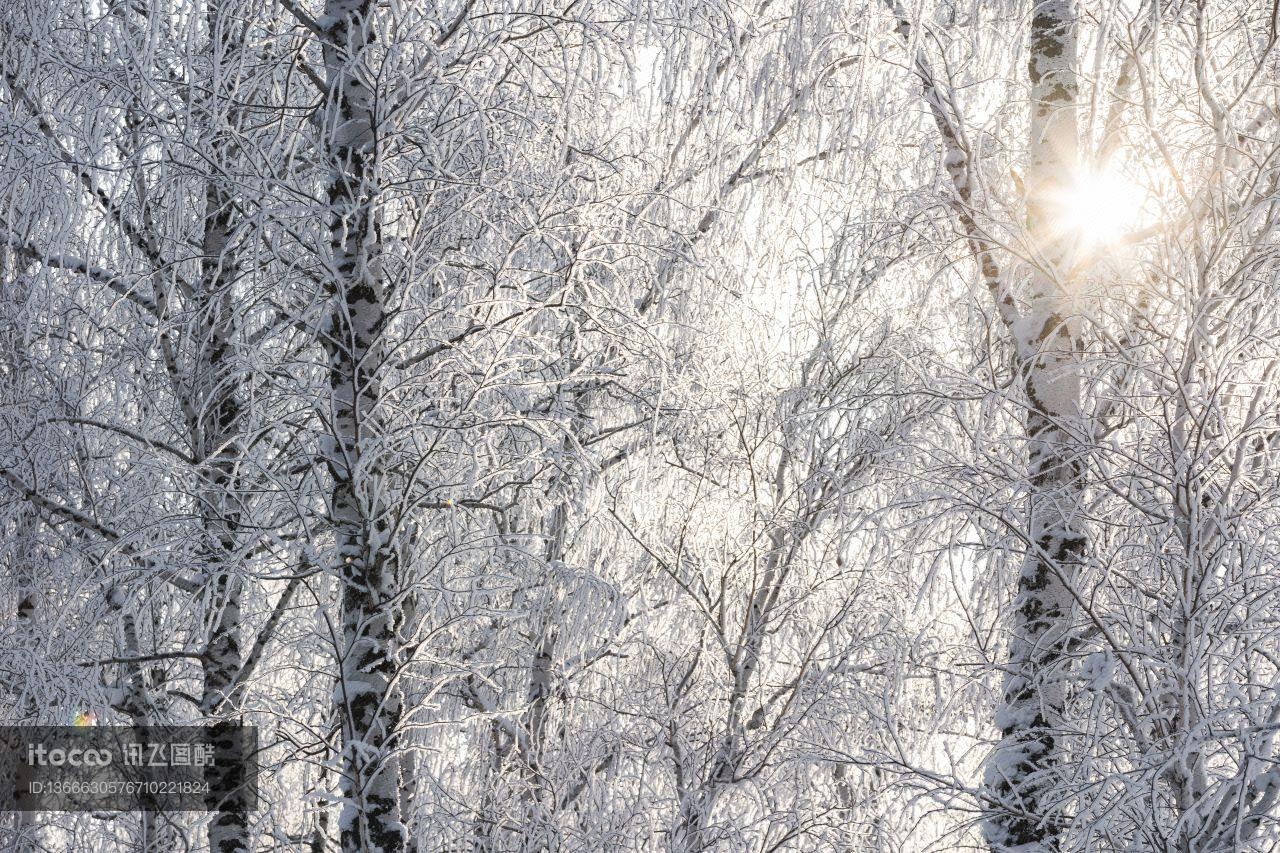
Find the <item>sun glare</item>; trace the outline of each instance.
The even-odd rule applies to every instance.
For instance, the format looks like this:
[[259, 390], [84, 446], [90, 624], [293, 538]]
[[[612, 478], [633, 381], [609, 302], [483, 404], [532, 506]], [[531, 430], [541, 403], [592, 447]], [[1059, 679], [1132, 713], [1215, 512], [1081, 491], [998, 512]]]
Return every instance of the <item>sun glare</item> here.
[[1089, 171], [1080, 173], [1064, 192], [1060, 204], [1061, 228], [1065, 234], [1076, 235], [1081, 249], [1088, 251], [1116, 244], [1137, 227], [1144, 203], [1144, 193], [1140, 187], [1113, 171]]

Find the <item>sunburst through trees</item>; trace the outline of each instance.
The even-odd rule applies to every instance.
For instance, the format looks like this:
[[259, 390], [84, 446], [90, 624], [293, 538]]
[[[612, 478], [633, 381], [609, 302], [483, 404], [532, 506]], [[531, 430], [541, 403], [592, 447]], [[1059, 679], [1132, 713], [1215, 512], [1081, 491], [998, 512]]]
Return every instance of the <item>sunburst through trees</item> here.
[[1280, 589], [1280, 18], [1270, 4], [1234, 1], [596, 0], [414, 3], [391, 0], [8, 0], [0, 11], [0, 600], [0, 725], [18, 727], [201, 727], [220, 749], [255, 733], [254, 780], [201, 805], [0, 813], [3, 850], [442, 853], [873, 851], [1260, 853], [1280, 846], [1280, 628], [1274, 616]]

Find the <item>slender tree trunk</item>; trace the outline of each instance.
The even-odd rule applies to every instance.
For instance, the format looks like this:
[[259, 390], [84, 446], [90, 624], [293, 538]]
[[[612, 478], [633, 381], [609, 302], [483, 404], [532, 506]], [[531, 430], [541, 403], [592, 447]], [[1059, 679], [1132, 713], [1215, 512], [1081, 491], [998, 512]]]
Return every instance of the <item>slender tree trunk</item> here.
[[[540, 588], [540, 600], [529, 607], [537, 624], [524, 704], [526, 709], [520, 722], [526, 737], [517, 744], [525, 777], [520, 797], [523, 835], [519, 848], [524, 853], [557, 850], [558, 844], [553, 824], [557, 810], [556, 793], [546, 773], [545, 759], [552, 745], [548, 727], [555, 686], [555, 670], [560, 615], [554, 567], [566, 561], [569, 512], [564, 495], [556, 494], [556, 501], [546, 525], [546, 546], [542, 561], [553, 573]], [[549, 489], [555, 494], [564, 487], [562, 483]]]
[[[770, 627], [787, 572], [787, 563], [794, 552], [795, 543], [783, 526], [773, 526], [768, 535], [768, 546], [761, 560], [760, 580], [749, 597], [740, 635], [728, 662], [733, 678], [723, 725], [717, 736], [712, 758], [704, 776], [680, 794], [678, 823], [672, 838], [672, 850], [681, 853], [697, 853], [714, 847], [716, 840], [710, 829], [712, 816], [721, 797], [734, 783], [743, 763], [749, 730], [759, 724], [751, 722], [750, 696], [758, 681], [756, 675], [761, 663], [765, 637]], [[785, 456], [776, 469], [774, 486], [776, 495], [783, 492], [790, 459]]]
[[343, 645], [335, 700], [342, 723], [341, 787], [345, 803], [339, 822], [344, 853], [398, 853], [406, 848], [406, 833], [400, 819], [394, 740], [402, 712], [399, 691], [394, 684], [396, 646], [395, 571], [381, 447], [379, 370], [383, 361], [382, 338], [387, 320], [382, 263], [382, 240], [378, 214], [378, 146], [372, 73], [374, 0], [328, 0], [322, 22], [325, 29], [326, 100], [322, 116], [324, 144], [332, 172], [327, 188], [332, 271], [327, 283], [328, 315], [322, 336], [329, 364], [332, 424], [325, 455], [332, 479], [331, 508], [341, 587]]
[[[209, 318], [206, 353], [198, 380], [208, 388], [201, 409], [202, 421], [198, 429], [197, 458], [207, 460], [202, 473], [207, 485], [200, 500], [205, 546], [213, 576], [210, 591], [213, 624], [202, 659], [203, 677], [201, 712], [214, 721], [225, 708], [234, 715], [233, 684], [243, 664], [241, 602], [244, 581], [237, 569], [241, 510], [237, 487], [237, 463], [241, 452], [235, 437], [242, 416], [230, 363], [229, 338], [234, 325], [226, 252], [231, 201], [211, 180], [208, 192], [205, 236], [206, 272], [198, 311]], [[231, 792], [221, 803], [208, 828], [211, 853], [248, 853], [248, 808], [242, 792]], [[215, 726], [215, 737], [233, 737], [231, 726]], [[223, 770], [210, 767], [210, 779], [217, 778]]]
[[[161, 723], [146, 665], [136, 660], [140, 655], [141, 647], [136, 615], [129, 609], [127, 595], [118, 587], [113, 587], [107, 591], [106, 600], [109, 607], [120, 614], [122, 649], [129, 662], [121, 665], [122, 672], [116, 686], [119, 692], [119, 699], [115, 709], [126, 715], [133, 727], [151, 727]], [[140, 833], [134, 849], [141, 853], [161, 853], [176, 848], [177, 840], [171, 817], [158, 809], [153, 798], [145, 793], [137, 795], [141, 805], [150, 806], [139, 810]]]
[[[34, 509], [24, 506], [18, 512], [18, 517], [15, 521], [16, 534], [11, 544], [11, 558], [18, 601], [16, 609], [16, 622], [17, 644], [24, 648], [26, 654], [35, 655], [38, 647], [37, 618], [37, 573], [36, 565], [40, 519]], [[13, 812], [13, 825], [14, 839], [11, 845], [12, 853], [32, 853], [41, 847], [36, 812]], [[16, 719], [8, 724], [39, 724], [39, 707], [32, 690], [33, 684], [18, 685]]]
[[993, 850], [1035, 853], [1059, 850], [1067, 819], [1056, 806], [1062, 713], [1066, 697], [1064, 668], [1072, 606], [1070, 587], [1087, 548], [1080, 518], [1084, 487], [1083, 466], [1077, 445], [1081, 393], [1079, 319], [1073, 306], [1069, 275], [1073, 235], [1061, 231], [1060, 200], [1076, 169], [1077, 130], [1076, 29], [1074, 0], [1041, 0], [1032, 12], [1030, 52], [1031, 112], [1027, 199], [1028, 225], [1035, 252], [1028, 309], [1013, 328], [1018, 364], [1025, 378], [1031, 552], [1021, 568], [1012, 619], [1004, 702], [996, 720], [1003, 736], [987, 772], [987, 788], [998, 804], [985, 830]]
[[[202, 658], [203, 680], [200, 710], [213, 725], [213, 738], [229, 751], [235, 740], [236, 724], [219, 721], [224, 712], [234, 714], [233, 685], [243, 665], [241, 603], [243, 580], [238, 564], [243, 511], [238, 471], [244, 451], [237, 437], [243, 414], [239, 398], [234, 349], [238, 322], [235, 304], [236, 261], [232, 244], [235, 202], [224, 174], [236, 156], [233, 135], [223, 128], [235, 120], [234, 60], [238, 41], [225, 7], [205, 5], [210, 76], [209, 96], [194, 106], [202, 112], [192, 117], [210, 141], [210, 176], [206, 182], [201, 240], [202, 266], [191, 306], [190, 349], [193, 355], [187, 410], [193, 414], [191, 444], [194, 458], [201, 461], [199, 507], [203, 551], [210, 580], [208, 593], [212, 622]], [[230, 791], [219, 802], [207, 828], [210, 853], [248, 853], [248, 807], [243, 790]], [[211, 790], [224, 774], [224, 768], [208, 768]]]

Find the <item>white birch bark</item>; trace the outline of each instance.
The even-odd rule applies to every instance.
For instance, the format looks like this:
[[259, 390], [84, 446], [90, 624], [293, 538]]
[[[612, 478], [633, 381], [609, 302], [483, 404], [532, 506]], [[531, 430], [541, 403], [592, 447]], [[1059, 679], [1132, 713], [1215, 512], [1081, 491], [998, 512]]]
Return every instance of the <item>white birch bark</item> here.
[[1085, 556], [1086, 540], [1081, 524], [1084, 473], [1079, 448], [1081, 405], [1080, 323], [1069, 278], [1073, 236], [1062, 228], [1061, 199], [1070, 186], [1077, 163], [1076, 11], [1073, 0], [1040, 0], [1032, 10], [1028, 64], [1032, 95], [1026, 188], [1028, 230], [1034, 251], [1027, 309], [1012, 328], [1019, 366], [1025, 381], [1030, 551], [1022, 565], [1009, 630], [1009, 646], [1003, 705], [995, 720], [1003, 736], [987, 769], [986, 785], [998, 808], [984, 828], [993, 850], [1038, 853], [1059, 850], [1066, 819], [1058, 803], [1062, 720], [1066, 696], [1066, 656], [1072, 607], [1070, 586]]
[[408, 843], [399, 812], [398, 775], [394, 742], [401, 713], [400, 691], [394, 687], [396, 652], [396, 582], [381, 449], [381, 392], [378, 374], [383, 362], [383, 336], [388, 318], [385, 301], [378, 185], [378, 133], [373, 75], [376, 3], [371, 0], [328, 0], [322, 20], [327, 89], [321, 114], [322, 144], [331, 171], [327, 191], [331, 260], [326, 287], [327, 317], [322, 337], [328, 360], [332, 433], [326, 440], [326, 461], [332, 480], [330, 503], [341, 589], [342, 647], [335, 697], [343, 742], [340, 786], [344, 800], [339, 822], [342, 849], [348, 853], [396, 853]]
[[[237, 262], [231, 245], [235, 204], [225, 173], [237, 155], [227, 126], [235, 123], [236, 111], [228, 106], [239, 95], [229, 82], [235, 78], [235, 56], [239, 39], [233, 17], [211, 4], [205, 7], [211, 94], [201, 106], [204, 114], [195, 118], [208, 130], [213, 173], [206, 182], [201, 241], [201, 270], [192, 298], [193, 326], [190, 411], [195, 412], [191, 440], [193, 458], [201, 461], [199, 506], [212, 618], [209, 637], [201, 658], [203, 680], [200, 710], [213, 725], [213, 737], [230, 755], [236, 723], [219, 720], [224, 710], [235, 712], [233, 695], [243, 663], [241, 603], [244, 581], [240, 565], [242, 502], [239, 480], [245, 453], [237, 437], [243, 416], [235, 353], [238, 325], [235, 288]], [[208, 838], [210, 853], [246, 853], [250, 850], [248, 805], [242, 790], [226, 793], [209, 821]], [[212, 784], [223, 771], [213, 766], [206, 775]]]

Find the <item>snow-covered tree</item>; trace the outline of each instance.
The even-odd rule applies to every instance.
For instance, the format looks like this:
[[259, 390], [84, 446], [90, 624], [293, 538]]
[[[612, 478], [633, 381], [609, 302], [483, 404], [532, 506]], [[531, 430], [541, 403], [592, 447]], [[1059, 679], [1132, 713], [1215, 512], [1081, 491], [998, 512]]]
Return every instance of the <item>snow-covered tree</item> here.
[[131, 0], [86, 4], [13, 0], [0, 11], [0, 601], [0, 720], [6, 723], [186, 724], [259, 731], [257, 805], [236, 791], [205, 813], [14, 814], [0, 821], [0, 845], [19, 850], [670, 851], [1264, 851], [1277, 839], [1276, 435], [1277, 33], [1274, 9], [1238, 2], [710, 0], [404, 3], [393, 0]]

